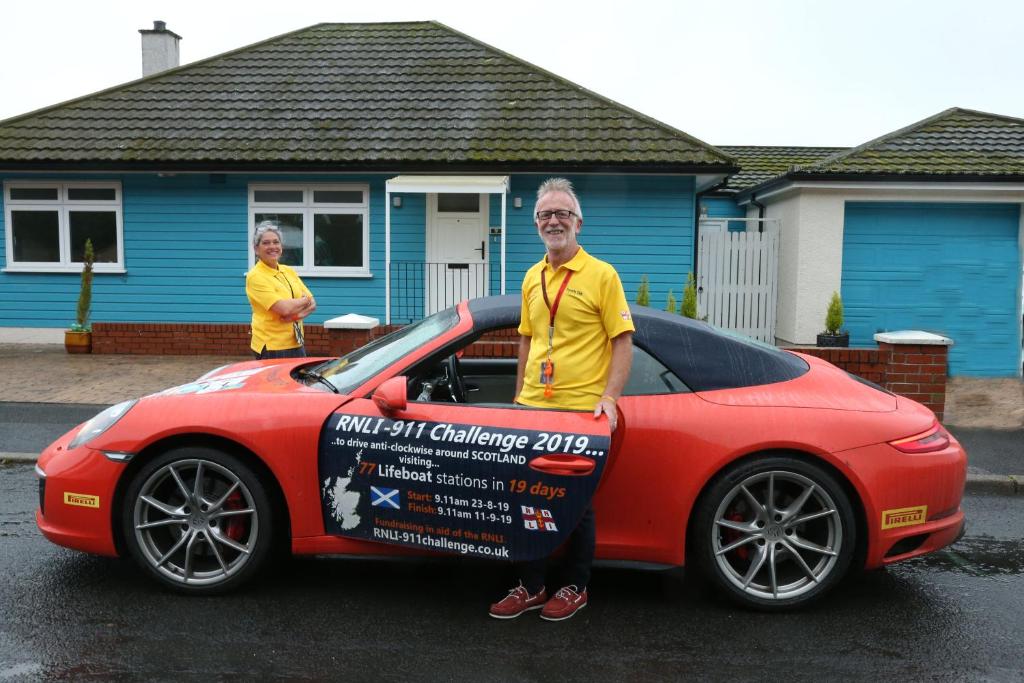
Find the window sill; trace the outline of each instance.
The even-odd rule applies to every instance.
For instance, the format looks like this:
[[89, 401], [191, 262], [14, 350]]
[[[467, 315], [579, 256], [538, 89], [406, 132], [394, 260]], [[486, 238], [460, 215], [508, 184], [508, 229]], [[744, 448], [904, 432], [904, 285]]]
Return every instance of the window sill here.
[[[75, 274], [80, 275], [82, 271], [82, 265], [70, 266], [23, 266], [16, 265], [3, 268], [0, 272], [9, 273], [64, 274]], [[94, 275], [110, 274], [124, 274], [128, 271], [123, 267], [118, 266], [101, 268], [94, 265], [93, 271]]]
[[[294, 271], [300, 278], [319, 279], [329, 278], [334, 279], [374, 279], [373, 273], [368, 271], [364, 272], [336, 273], [320, 271], [301, 270], [293, 268]], [[242, 274], [247, 275], [248, 271]]]
[[373, 279], [373, 274], [368, 271], [364, 271], [344, 273], [334, 273], [321, 271], [295, 270], [300, 277], [307, 278], [334, 278], [357, 279]]

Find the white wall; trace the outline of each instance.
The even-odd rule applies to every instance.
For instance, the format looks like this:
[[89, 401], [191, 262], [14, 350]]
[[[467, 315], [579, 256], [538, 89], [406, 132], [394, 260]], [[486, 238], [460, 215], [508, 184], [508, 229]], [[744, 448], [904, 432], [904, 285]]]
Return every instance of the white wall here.
[[779, 344], [814, 344], [816, 335], [824, 330], [825, 313], [832, 292], [840, 290], [842, 254], [842, 234], [844, 203], [843, 195], [809, 190], [802, 190], [771, 198], [775, 201], [763, 201], [766, 207], [765, 217], [780, 220], [780, 241], [778, 283], [778, 302], [776, 318], [776, 336]]

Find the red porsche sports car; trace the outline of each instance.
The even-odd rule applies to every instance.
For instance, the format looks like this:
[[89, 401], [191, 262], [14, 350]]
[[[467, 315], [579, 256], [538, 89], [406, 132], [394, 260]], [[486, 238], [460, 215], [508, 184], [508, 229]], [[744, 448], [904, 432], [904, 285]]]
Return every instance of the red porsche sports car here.
[[763, 345], [676, 315], [635, 306], [634, 362], [615, 433], [590, 413], [535, 409], [512, 404], [517, 361], [468, 351], [485, 333], [517, 326], [518, 296], [473, 299], [398, 330], [338, 359], [300, 359], [244, 362], [212, 371], [192, 383], [114, 406], [55, 441], [39, 458], [39, 528], [54, 543], [93, 553], [131, 556], [160, 583], [183, 592], [204, 593], [233, 589], [260, 570], [273, 553], [363, 555], [454, 553], [508, 561], [544, 556], [558, 549], [592, 500], [597, 520], [597, 558], [649, 566], [693, 565], [736, 601], [762, 609], [790, 608], [820, 598], [853, 568], [873, 568], [934, 551], [955, 541], [965, 525], [960, 503], [966, 474], [966, 454], [926, 408], [808, 356]]

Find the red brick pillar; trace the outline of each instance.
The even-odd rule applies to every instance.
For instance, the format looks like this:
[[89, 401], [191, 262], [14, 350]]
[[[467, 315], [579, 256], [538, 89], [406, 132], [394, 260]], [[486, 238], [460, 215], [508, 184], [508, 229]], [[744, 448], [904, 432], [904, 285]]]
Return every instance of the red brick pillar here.
[[875, 334], [874, 339], [878, 342], [884, 373], [883, 387], [895, 393], [910, 398], [921, 403], [933, 411], [941, 422], [944, 417], [946, 383], [948, 372], [948, 351], [953, 342], [949, 338], [922, 331], [900, 331]]

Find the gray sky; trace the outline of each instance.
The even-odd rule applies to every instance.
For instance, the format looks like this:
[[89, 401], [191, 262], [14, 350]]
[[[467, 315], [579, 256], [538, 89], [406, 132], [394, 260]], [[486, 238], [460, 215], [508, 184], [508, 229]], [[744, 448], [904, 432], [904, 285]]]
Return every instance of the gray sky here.
[[713, 144], [802, 145], [856, 145], [956, 105], [1024, 119], [1024, 3], [1014, 0], [727, 0], [568, 0], [493, 2], [485, 0], [277, 1], [26, 0], [4, 4], [0, 35], [0, 120], [141, 77], [140, 30], [159, 18], [181, 37], [181, 63], [185, 64], [319, 22], [416, 21], [432, 18]]

